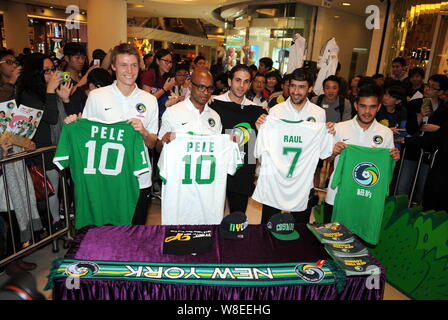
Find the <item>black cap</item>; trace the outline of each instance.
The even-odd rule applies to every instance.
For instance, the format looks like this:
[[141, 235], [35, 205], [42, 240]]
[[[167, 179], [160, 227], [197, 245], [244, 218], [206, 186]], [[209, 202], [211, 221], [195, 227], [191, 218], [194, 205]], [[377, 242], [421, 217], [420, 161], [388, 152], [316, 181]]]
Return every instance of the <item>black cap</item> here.
[[248, 223], [247, 216], [242, 212], [233, 212], [227, 216], [223, 219], [220, 225], [220, 233], [223, 238], [234, 240], [245, 240], [248, 236]]
[[300, 235], [295, 229], [295, 220], [291, 214], [283, 213], [277, 213], [272, 216], [268, 222], [266, 226], [271, 233], [274, 237], [280, 240], [295, 240], [299, 239]]

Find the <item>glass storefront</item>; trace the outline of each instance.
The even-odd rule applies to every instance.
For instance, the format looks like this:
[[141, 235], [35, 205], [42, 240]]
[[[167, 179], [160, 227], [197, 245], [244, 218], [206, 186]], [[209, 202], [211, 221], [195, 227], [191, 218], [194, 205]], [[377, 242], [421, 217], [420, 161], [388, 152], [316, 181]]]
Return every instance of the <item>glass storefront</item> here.
[[62, 55], [61, 47], [67, 42], [79, 42], [87, 47], [87, 28], [85, 23], [80, 23], [80, 29], [68, 29], [65, 25], [65, 21], [35, 18], [30, 17], [28, 20], [29, 24], [29, 30], [30, 48], [35, 52], [39, 52], [47, 54], [55, 53], [57, 57], [61, 57]]
[[288, 3], [260, 4], [248, 5], [244, 10], [244, 14], [238, 17], [234, 20], [228, 20], [225, 24], [225, 36], [224, 40], [225, 56], [225, 63], [226, 69], [230, 69], [234, 65], [240, 62], [250, 65], [254, 63], [257, 67], [259, 59], [263, 57], [271, 57], [274, 63], [273, 67], [284, 73], [287, 68], [289, 52], [295, 34], [298, 33], [306, 39], [309, 46], [313, 13], [314, 7], [293, 2], [286, 2]]
[[447, 26], [448, 2], [444, 1], [425, 1], [408, 0], [398, 2], [395, 8], [391, 48], [389, 52], [387, 62], [387, 72], [391, 71], [391, 63], [394, 58], [400, 56], [406, 59], [408, 70], [414, 67], [420, 67], [424, 69], [427, 75], [438, 73], [447, 74], [448, 72], [447, 60], [448, 56], [447, 37]]

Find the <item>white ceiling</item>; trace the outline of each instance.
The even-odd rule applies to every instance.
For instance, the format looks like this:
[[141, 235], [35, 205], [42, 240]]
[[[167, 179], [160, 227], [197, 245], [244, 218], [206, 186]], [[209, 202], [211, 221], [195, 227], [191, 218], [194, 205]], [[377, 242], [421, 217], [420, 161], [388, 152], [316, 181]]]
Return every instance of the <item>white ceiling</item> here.
[[[214, 18], [212, 14], [213, 10], [224, 6], [252, 4], [261, 4], [264, 2], [274, 2], [269, 0], [247, 1], [249, 0], [127, 0], [128, 6], [128, 17], [164, 17], [187, 18], [200, 18], [222, 27], [222, 22]], [[365, 9], [368, 5], [375, 4], [381, 4], [382, 0], [333, 0], [332, 8], [342, 10], [359, 15], [365, 15]], [[47, 6], [51, 5], [56, 7], [63, 8], [71, 4], [77, 5], [82, 9], [87, 10], [87, 0], [14, 0], [12, 1]], [[322, 0], [302, 0], [298, 1], [290, 0], [278, 1], [279, 2], [299, 2], [311, 5], [318, 6], [322, 5]], [[342, 6], [342, 2], [350, 2], [352, 5], [348, 7]]]

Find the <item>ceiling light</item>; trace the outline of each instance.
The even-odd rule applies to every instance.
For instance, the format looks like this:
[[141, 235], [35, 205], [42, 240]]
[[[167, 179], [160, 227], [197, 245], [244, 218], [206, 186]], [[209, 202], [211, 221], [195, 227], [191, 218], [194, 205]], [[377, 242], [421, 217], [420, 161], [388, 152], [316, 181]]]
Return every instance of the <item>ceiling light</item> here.
[[343, 1], [342, 6], [351, 6], [351, 3], [345, 2], [344, 3]]

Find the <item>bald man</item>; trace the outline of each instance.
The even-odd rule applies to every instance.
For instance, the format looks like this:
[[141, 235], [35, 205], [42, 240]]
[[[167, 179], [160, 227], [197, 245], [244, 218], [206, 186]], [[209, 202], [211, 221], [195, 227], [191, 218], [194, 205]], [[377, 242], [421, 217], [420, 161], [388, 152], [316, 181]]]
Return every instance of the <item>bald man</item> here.
[[221, 119], [217, 112], [210, 108], [207, 103], [210, 99], [211, 95], [214, 90], [213, 82], [213, 78], [210, 72], [206, 70], [199, 70], [192, 73], [191, 88], [191, 95], [186, 99], [168, 108], [163, 115], [157, 143], [157, 149], [159, 152], [163, 148], [163, 144], [171, 141], [176, 137], [173, 133], [178, 132], [182, 133], [191, 132], [198, 134], [220, 134], [222, 129]]

